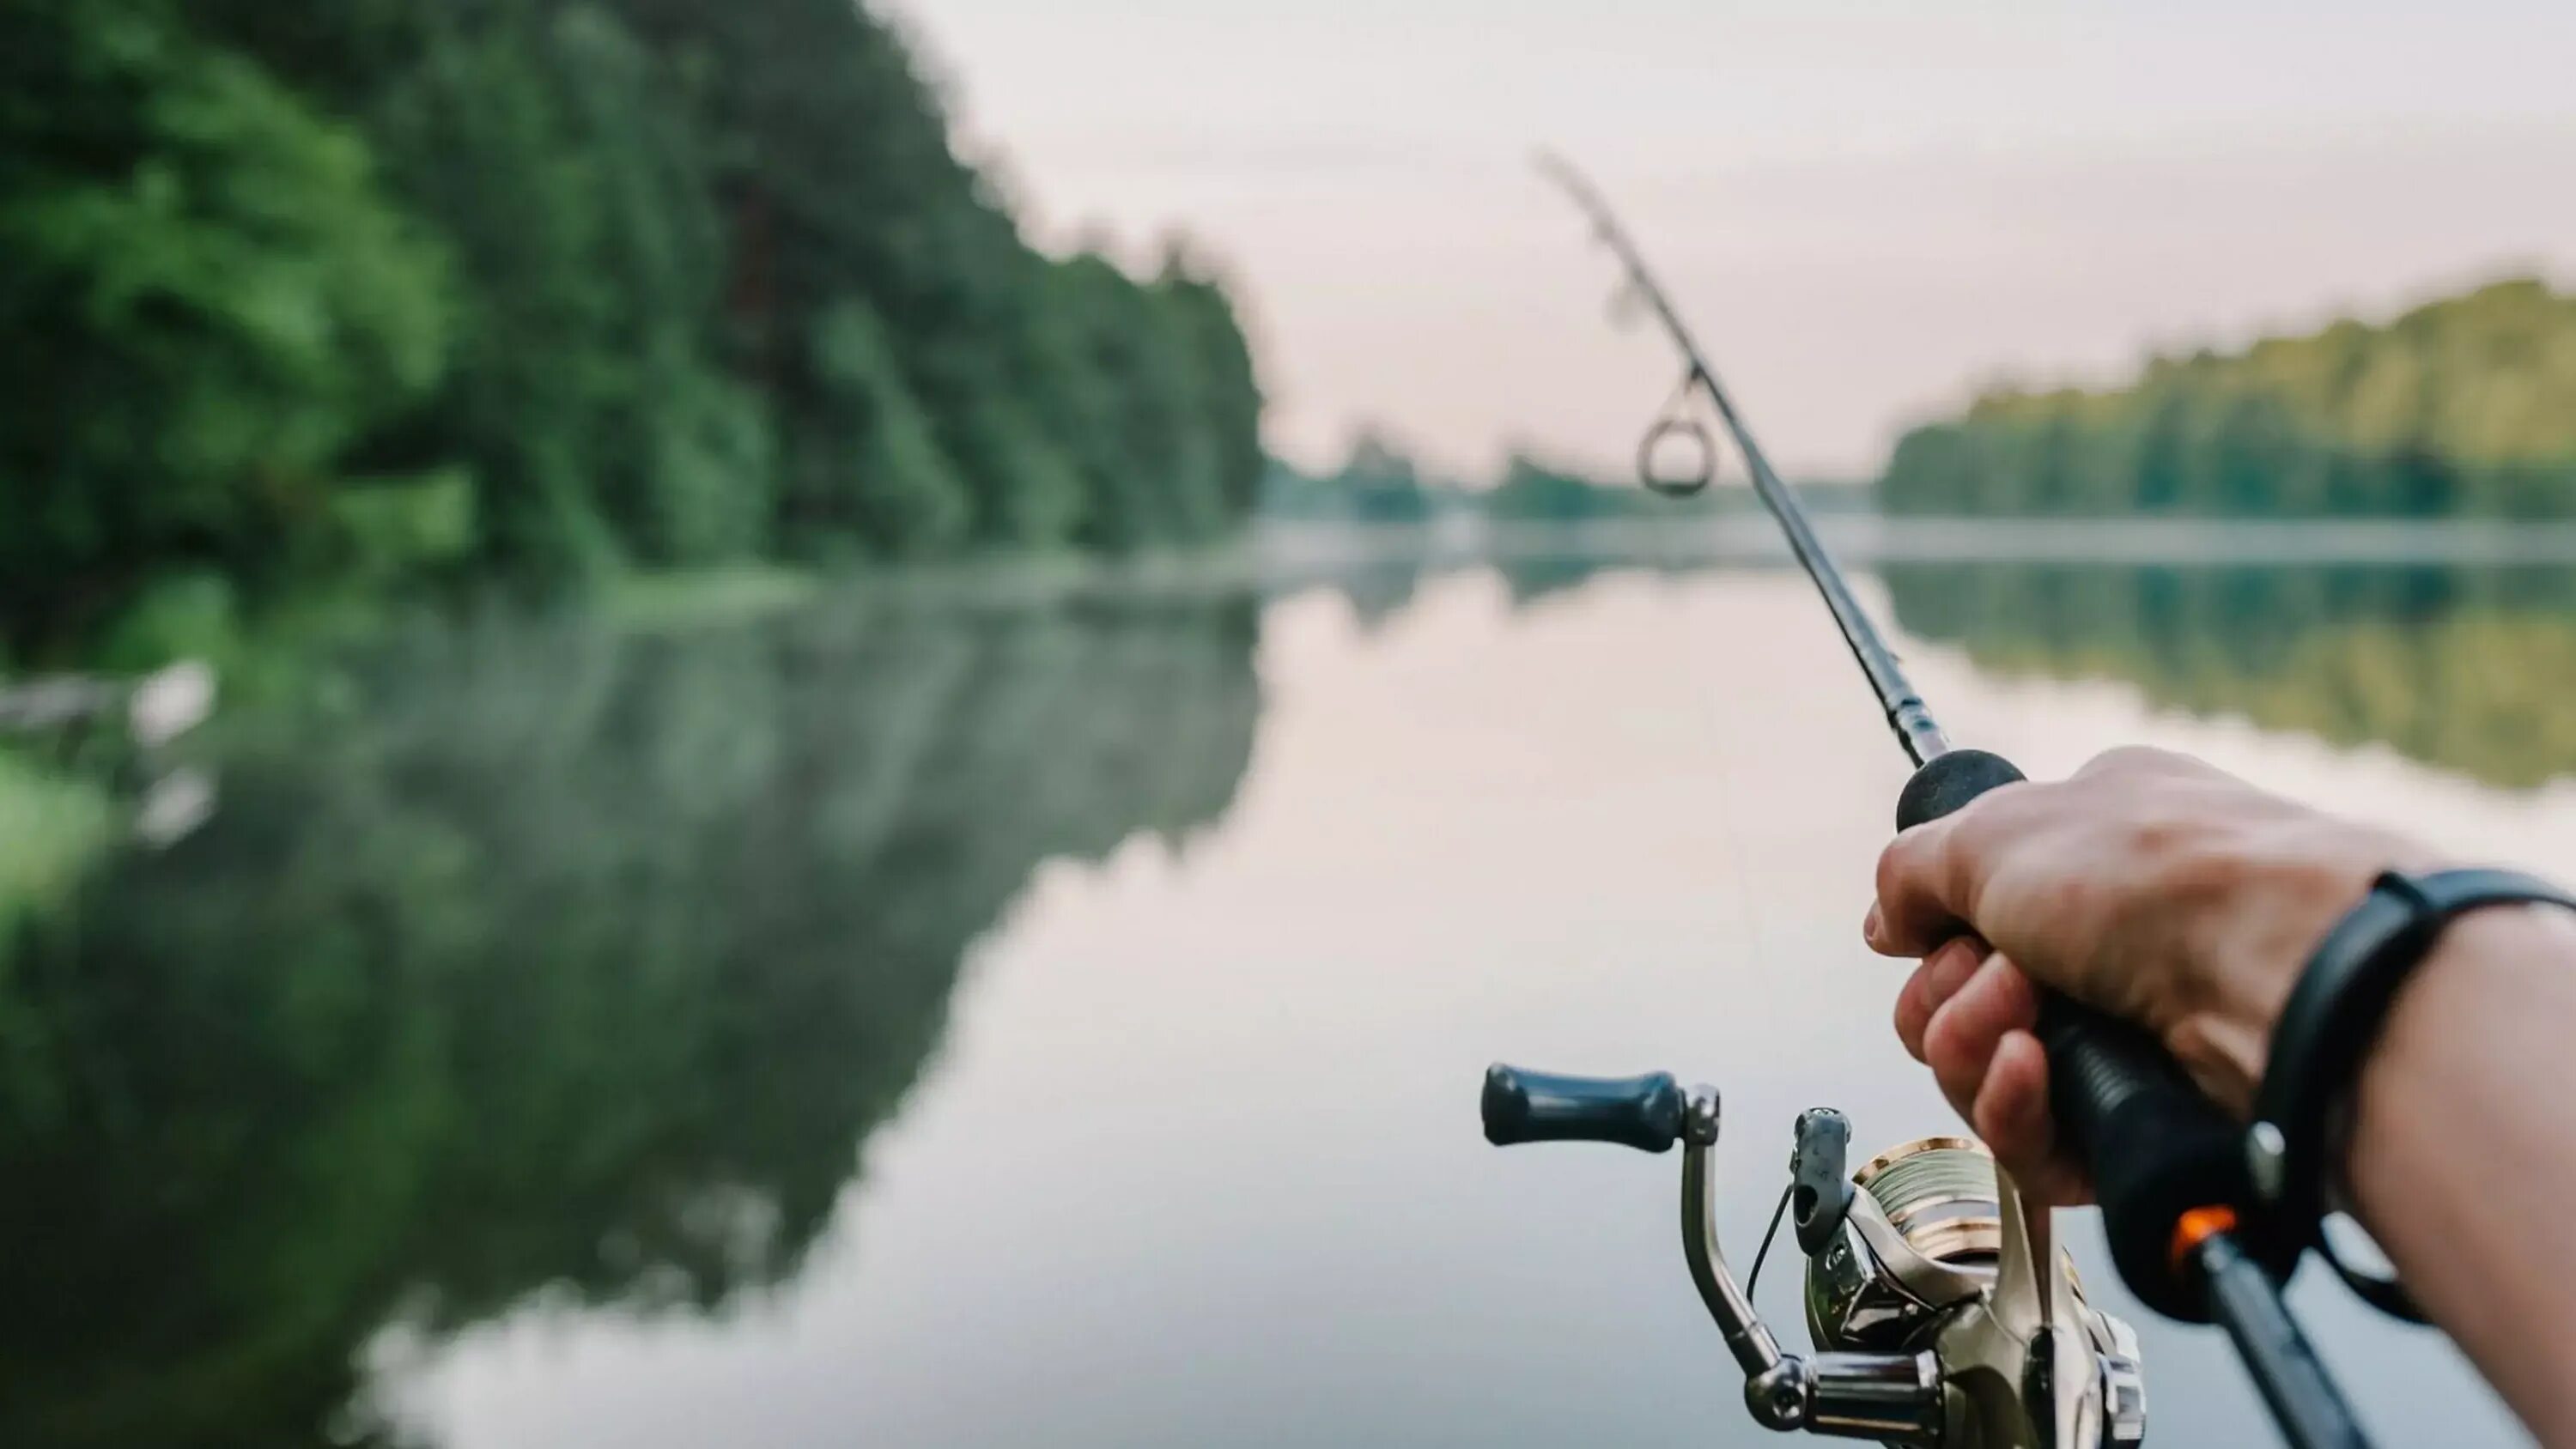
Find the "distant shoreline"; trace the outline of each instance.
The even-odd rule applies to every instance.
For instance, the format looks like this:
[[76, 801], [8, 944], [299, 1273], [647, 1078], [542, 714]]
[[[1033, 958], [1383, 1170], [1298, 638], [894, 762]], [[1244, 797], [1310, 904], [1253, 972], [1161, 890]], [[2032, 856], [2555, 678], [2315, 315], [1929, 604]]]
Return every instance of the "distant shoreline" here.
[[[2216, 566], [2275, 564], [2576, 566], [2576, 522], [2491, 519], [2228, 520], [2155, 518], [2062, 519], [1846, 515], [1819, 516], [1815, 527], [1845, 563], [2042, 562]], [[1406, 560], [1466, 563], [1481, 559], [1601, 557], [1648, 563], [1767, 564], [1790, 558], [1777, 528], [1766, 516], [1732, 514], [1665, 519], [1627, 518], [1567, 523], [1355, 525], [1278, 522], [1257, 525], [1249, 543], [1266, 566], [1298, 571], [1336, 564], [1380, 564]]]

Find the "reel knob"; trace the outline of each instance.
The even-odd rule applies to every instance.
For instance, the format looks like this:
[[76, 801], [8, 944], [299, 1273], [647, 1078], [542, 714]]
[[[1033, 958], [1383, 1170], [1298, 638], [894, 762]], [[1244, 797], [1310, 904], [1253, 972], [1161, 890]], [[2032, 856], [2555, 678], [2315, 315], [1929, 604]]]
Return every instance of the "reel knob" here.
[[1497, 1063], [1487, 1071], [1480, 1101], [1486, 1139], [1497, 1147], [1544, 1141], [1598, 1141], [1658, 1154], [1668, 1150], [1682, 1134], [1685, 1097], [1675, 1078], [1667, 1071], [1626, 1078], [1595, 1078], [1532, 1072]]

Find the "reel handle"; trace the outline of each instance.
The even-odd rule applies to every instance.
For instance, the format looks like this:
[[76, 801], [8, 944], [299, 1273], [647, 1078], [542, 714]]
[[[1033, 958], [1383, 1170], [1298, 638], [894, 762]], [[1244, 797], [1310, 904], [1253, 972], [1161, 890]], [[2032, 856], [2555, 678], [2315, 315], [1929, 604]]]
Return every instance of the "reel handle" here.
[[[2115, 1265], [2132, 1292], [2156, 1311], [2185, 1322], [2210, 1321], [2202, 1276], [2174, 1255], [2175, 1231], [2186, 1212], [2206, 1206], [2236, 1207], [2252, 1201], [2239, 1130], [2146, 1031], [2053, 992], [2042, 990], [2037, 1033], [2048, 1055], [2051, 1107], [2062, 1143], [2083, 1161], [2094, 1183]], [[1900, 830], [1953, 813], [1989, 790], [2026, 778], [2009, 761], [1983, 750], [1957, 750], [1934, 757], [1918, 770], [1900, 794], [1897, 822]]]
[[1547, 1141], [1594, 1141], [1621, 1145], [1652, 1153], [1663, 1153], [1681, 1136], [1686, 1096], [1669, 1071], [1626, 1078], [1595, 1078], [1530, 1072], [1497, 1062], [1487, 1070], [1482, 1091], [1481, 1110], [1486, 1139], [1497, 1147]]

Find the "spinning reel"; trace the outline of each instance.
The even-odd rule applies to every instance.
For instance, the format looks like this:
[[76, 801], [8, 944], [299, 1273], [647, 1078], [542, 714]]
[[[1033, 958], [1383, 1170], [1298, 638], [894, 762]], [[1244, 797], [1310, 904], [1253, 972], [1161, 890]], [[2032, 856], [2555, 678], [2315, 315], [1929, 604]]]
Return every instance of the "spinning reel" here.
[[1681, 1221], [1688, 1272], [1743, 1376], [1748, 1410], [1766, 1428], [1940, 1449], [2106, 1449], [2143, 1440], [2144, 1392], [2134, 1331], [2086, 1302], [2071, 1260], [2052, 1245], [2047, 1216], [2031, 1217], [1983, 1147], [1968, 1138], [1928, 1137], [1889, 1150], [1847, 1176], [1848, 1120], [1832, 1109], [1812, 1109], [1797, 1118], [1787, 1202], [1799, 1246], [1806, 1255], [1805, 1314], [1814, 1354], [1786, 1354], [1724, 1262], [1713, 1214], [1720, 1097], [1707, 1085], [1683, 1090], [1668, 1072], [1618, 1080], [1552, 1076], [1496, 1065], [1486, 1075], [1481, 1103], [1486, 1137], [1497, 1146], [1546, 1141], [1603, 1141], [1658, 1154], [1682, 1143]]

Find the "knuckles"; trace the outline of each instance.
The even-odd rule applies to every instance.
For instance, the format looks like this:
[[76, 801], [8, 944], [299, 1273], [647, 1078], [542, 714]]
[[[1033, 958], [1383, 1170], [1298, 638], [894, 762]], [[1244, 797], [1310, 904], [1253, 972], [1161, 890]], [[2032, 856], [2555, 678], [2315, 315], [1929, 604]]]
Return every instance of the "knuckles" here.
[[2077, 770], [2075, 778], [2089, 780], [2121, 780], [2172, 776], [2187, 772], [2188, 758], [2168, 751], [2149, 746], [2125, 745], [2106, 750], [2096, 755]]

